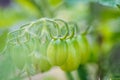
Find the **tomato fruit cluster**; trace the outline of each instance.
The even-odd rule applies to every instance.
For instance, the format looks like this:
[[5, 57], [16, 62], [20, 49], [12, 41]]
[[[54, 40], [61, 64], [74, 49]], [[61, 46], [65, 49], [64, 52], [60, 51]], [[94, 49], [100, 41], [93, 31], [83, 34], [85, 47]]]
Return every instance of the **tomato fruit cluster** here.
[[[35, 30], [31, 30], [34, 29], [33, 24], [35, 24], [36, 23], [31, 23], [31, 24], [21, 28], [22, 29], [24, 30], [24, 33], [22, 33], [18, 31], [17, 37], [13, 39], [10, 40], [9, 43], [15, 43], [9, 46], [11, 57], [16, 66], [20, 69], [22, 69], [27, 65], [32, 65], [35, 71], [43, 71], [41, 72], [48, 71], [51, 67], [55, 66], [59, 66], [62, 70], [67, 71], [72, 71], [77, 69], [81, 64], [85, 64], [91, 59], [90, 57], [91, 53], [93, 56], [96, 55], [91, 49], [87, 38], [86, 35], [81, 34], [77, 34], [75, 26], [72, 26], [72, 27], [66, 22], [62, 20], [58, 19], [52, 20], [47, 18], [36, 21], [37, 25], [39, 21], [41, 21], [40, 24], [41, 25], [41, 23], [44, 23], [43, 27], [45, 27], [44, 30], [45, 29], [44, 31], [36, 32], [34, 31], [40, 31], [38, 30], [36, 30], [36, 27], [35, 28]], [[58, 34], [56, 37], [52, 35], [50, 29], [47, 27], [51, 25], [48, 25], [46, 21], [47, 21], [54, 24], [54, 25], [56, 28], [57, 26]], [[64, 33], [64, 36], [59, 35], [60, 28], [58, 27], [62, 26], [58, 24], [58, 20], [59, 21], [64, 24], [65, 24], [66, 29], [66, 33]], [[38, 25], [38, 29], [41, 29], [42, 29], [41, 26], [40, 27]], [[41, 32], [42, 32], [41, 35], [36, 34], [39, 33], [40, 33]], [[32, 31], [30, 33], [29, 29]], [[16, 33], [13, 34], [16, 35]], [[40, 35], [42, 37], [39, 37]], [[32, 26], [32, 29], [30, 29], [31, 28]], [[48, 37], [49, 35], [49, 39]], [[18, 36], [19, 35], [21, 36]], [[21, 39], [22, 38], [24, 39]]]
[[[30, 52], [31, 54], [34, 49], [34, 45], [31, 49], [31, 45], [33, 45], [34, 39], [32, 39], [32, 38], [28, 40], [27, 37], [23, 40], [24, 39], [20, 40], [20, 39], [26, 35], [21, 35], [23, 36], [20, 35], [19, 37], [12, 39], [8, 42], [9, 47], [8, 45], [9, 52], [11, 56], [11, 58], [13, 62], [16, 66], [17, 67], [19, 67], [17, 68], [21, 70], [25, 69], [26, 66], [30, 64], [31, 64], [31, 59]], [[14, 35], [14, 33], [13, 33], [9, 35]]]
[[68, 55], [67, 52], [67, 45], [66, 41], [59, 39], [55, 40], [52, 40], [49, 45], [47, 51], [47, 56], [49, 56], [49, 58], [50, 62], [54, 65], [60, 66], [60, 65], [64, 64], [64, 63], [66, 60]]
[[[56, 66], [60, 66], [62, 70], [63, 69], [65, 71], [71, 71], [77, 69], [80, 64], [83, 64], [87, 62], [89, 53], [88, 51], [89, 51], [87, 47], [88, 47], [86, 42], [86, 44], [84, 44], [85, 42], [83, 44], [83, 40], [79, 39], [81, 38], [78, 39], [78, 37], [74, 37], [72, 38], [63, 40], [57, 39], [59, 40], [52, 40], [49, 45], [47, 49], [47, 56], [51, 64]], [[81, 47], [84, 45], [84, 46], [82, 49]]]
[[[48, 44], [47, 52], [47, 56], [51, 64], [51, 65], [58, 66], [63, 70], [66, 71], [70, 71], [74, 70], [78, 68], [80, 64], [84, 64], [87, 63], [88, 59], [89, 59], [89, 55], [90, 51], [89, 45], [87, 41], [87, 38], [83, 35], [79, 35], [75, 36], [75, 32], [73, 28], [73, 31], [71, 35], [69, 36], [68, 34], [66, 38], [59, 38], [59, 37], [56, 39], [52, 39], [49, 45]], [[70, 28], [69, 25], [68, 27]]]

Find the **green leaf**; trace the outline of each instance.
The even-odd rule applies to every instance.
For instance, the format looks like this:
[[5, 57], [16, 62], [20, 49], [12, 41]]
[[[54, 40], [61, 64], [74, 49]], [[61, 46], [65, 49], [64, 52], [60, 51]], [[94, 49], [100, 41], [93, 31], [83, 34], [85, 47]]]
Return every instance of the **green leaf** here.
[[49, 3], [53, 6], [59, 5], [62, 1], [65, 1], [63, 0], [48, 0]]
[[99, 3], [105, 5], [113, 7], [117, 7], [118, 4], [120, 4], [120, 0], [98, 0]]
[[120, 4], [120, 0], [93, 0], [103, 5], [114, 7], [117, 7], [117, 4]]
[[30, 13], [35, 16], [40, 17], [40, 12], [42, 11], [39, 11], [38, 7], [35, 3], [34, 5], [35, 0], [14, 0], [19, 6], [20, 4], [21, 9], [25, 10], [26, 12], [26, 9], [28, 13]]
[[109, 21], [107, 20], [115, 19], [120, 17], [120, 10], [113, 7], [105, 6], [102, 5], [97, 3], [92, 3], [90, 4], [90, 8], [91, 18], [97, 20], [98, 20], [102, 22]]
[[6, 30], [0, 30], [0, 52], [4, 49], [6, 42], [6, 41], [8, 30], [4, 29]]
[[31, 10], [27, 11], [18, 4], [17, 3], [13, 3], [13, 5], [5, 8], [4, 9], [0, 8], [0, 28], [4, 28], [8, 27], [6, 28], [16, 25], [17, 23], [26, 22], [24, 21], [29, 21], [34, 18], [36, 18], [36, 16], [39, 17], [35, 14], [31, 13]]
[[88, 80], [88, 77], [87, 79], [88, 75], [85, 65], [80, 65], [77, 71], [78, 75], [80, 79], [81, 80]]
[[120, 0], [65, 0], [68, 4], [72, 4], [80, 2], [83, 3], [96, 2], [100, 4], [113, 7], [117, 7], [118, 4], [120, 4]]

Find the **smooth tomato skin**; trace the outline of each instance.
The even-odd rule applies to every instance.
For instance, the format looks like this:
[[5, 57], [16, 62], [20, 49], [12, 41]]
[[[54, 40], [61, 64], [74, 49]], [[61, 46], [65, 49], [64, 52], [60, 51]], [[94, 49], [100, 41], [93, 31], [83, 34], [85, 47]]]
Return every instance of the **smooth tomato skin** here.
[[47, 56], [51, 64], [56, 66], [60, 66], [64, 64], [66, 60], [68, 55], [67, 50], [67, 46], [66, 41], [59, 39], [55, 40], [52, 40], [48, 46], [47, 51]]
[[35, 45], [34, 43], [35, 47], [35, 48], [31, 55], [32, 63], [33, 66], [36, 72], [44, 72], [50, 70], [51, 66], [51, 65], [48, 60], [47, 57], [47, 52], [46, 48], [47, 48], [49, 42], [44, 40], [45, 42], [40, 41], [37, 37], [35, 40]]
[[67, 71], [71, 71], [75, 70], [79, 67], [80, 61], [80, 56], [78, 52], [78, 49], [75, 48], [79, 47], [76, 43], [76, 41], [74, 39], [70, 40], [72, 39], [67, 39], [69, 40], [65, 40], [67, 41], [68, 49], [68, 57], [66, 61], [61, 67], [62, 70]]
[[41, 60], [39, 61], [41, 70], [43, 71], [47, 71], [50, 70], [51, 66], [51, 65], [48, 60], [49, 59], [44, 58], [46, 57], [41, 57]]
[[51, 66], [51, 65], [46, 57], [41, 55], [40, 57], [40, 54], [36, 54], [36, 52], [32, 57], [32, 61], [33, 67], [34, 67], [36, 71], [43, 72], [50, 70]]
[[81, 49], [81, 47], [77, 39], [76, 38], [76, 37], [72, 39], [71, 42], [73, 45], [76, 51], [77, 58], [78, 60], [77, 61], [80, 65], [81, 61], [82, 53], [83, 53]]
[[84, 64], [88, 62], [90, 50], [88, 42], [86, 36], [80, 35], [78, 35], [77, 38], [79, 44], [81, 49], [80, 49], [82, 53], [81, 60], [81, 64]]

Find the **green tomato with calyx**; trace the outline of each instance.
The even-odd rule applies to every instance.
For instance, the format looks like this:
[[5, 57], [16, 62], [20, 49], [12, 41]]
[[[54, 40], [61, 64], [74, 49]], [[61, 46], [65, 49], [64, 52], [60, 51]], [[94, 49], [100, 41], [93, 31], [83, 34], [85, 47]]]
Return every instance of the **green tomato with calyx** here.
[[80, 45], [76, 37], [72, 39], [71, 42], [72, 43], [74, 48], [75, 48], [77, 57], [78, 60], [77, 60], [80, 65], [81, 61], [82, 53], [83, 53]]
[[78, 35], [77, 38], [76, 38], [80, 46], [80, 49], [82, 53], [81, 56], [81, 64], [84, 64], [88, 62], [90, 50], [89, 45], [87, 39], [85, 35]]
[[81, 53], [80, 48], [79, 50], [80, 47], [76, 39], [74, 38], [66, 40], [67, 41], [68, 49], [68, 57], [64, 64], [61, 66], [61, 69], [65, 71], [71, 71], [75, 70], [79, 67], [80, 63]]
[[27, 46], [26, 48], [26, 46], [22, 44], [17, 44], [19, 45], [10, 45], [9, 47], [11, 58], [13, 62], [16, 66], [18, 68], [21, 70], [24, 69], [25, 65], [30, 63], [31, 61], [30, 54], [30, 50], [29, 50]]
[[67, 51], [68, 47], [67, 49], [67, 44], [65, 40], [63, 39], [52, 39], [48, 46], [47, 51], [47, 56], [51, 64], [56, 66], [60, 66], [64, 64], [67, 59], [68, 55], [68, 51], [67, 53], [68, 49]]
[[33, 67], [34, 67], [36, 71], [43, 72], [50, 70], [51, 66], [51, 65], [46, 57], [47, 56], [43, 56], [39, 54], [37, 54], [35, 53], [32, 57], [32, 61]]

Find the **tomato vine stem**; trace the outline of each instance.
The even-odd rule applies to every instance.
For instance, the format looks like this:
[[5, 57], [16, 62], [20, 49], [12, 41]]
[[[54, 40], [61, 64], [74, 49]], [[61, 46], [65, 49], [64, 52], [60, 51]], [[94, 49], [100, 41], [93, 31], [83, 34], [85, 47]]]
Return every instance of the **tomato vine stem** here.
[[68, 80], [74, 80], [74, 78], [72, 74], [70, 73], [72, 72], [66, 72], [66, 77], [67, 75]]
[[80, 65], [77, 71], [78, 73], [78, 77], [79, 75], [80, 80], [88, 80], [87, 76], [88, 76], [87, 70], [85, 69], [85, 65]]

